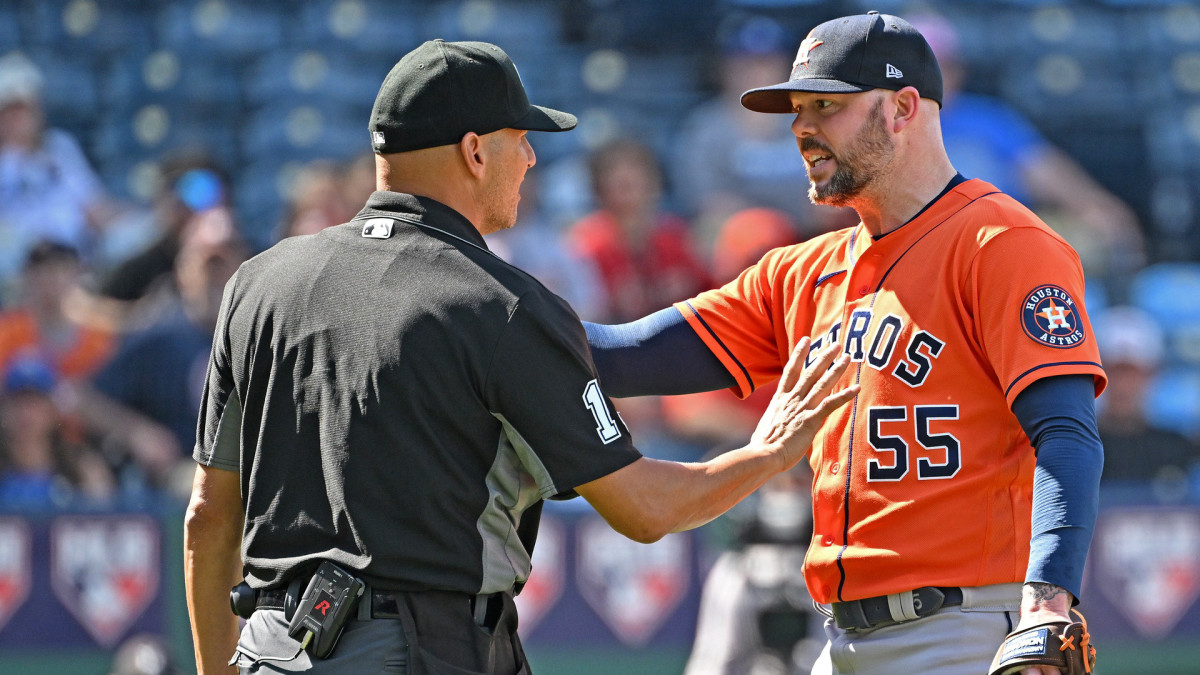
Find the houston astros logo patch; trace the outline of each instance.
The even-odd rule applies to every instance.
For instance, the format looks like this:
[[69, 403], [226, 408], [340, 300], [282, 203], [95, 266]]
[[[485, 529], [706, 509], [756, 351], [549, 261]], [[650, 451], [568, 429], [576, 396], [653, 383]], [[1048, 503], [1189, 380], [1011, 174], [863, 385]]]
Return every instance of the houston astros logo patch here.
[[1060, 348], [1070, 348], [1081, 344], [1085, 338], [1075, 301], [1066, 291], [1059, 287], [1051, 285], [1044, 285], [1036, 288], [1028, 294], [1022, 306], [1022, 322], [1024, 330], [1028, 336], [1036, 341], [1051, 347]]

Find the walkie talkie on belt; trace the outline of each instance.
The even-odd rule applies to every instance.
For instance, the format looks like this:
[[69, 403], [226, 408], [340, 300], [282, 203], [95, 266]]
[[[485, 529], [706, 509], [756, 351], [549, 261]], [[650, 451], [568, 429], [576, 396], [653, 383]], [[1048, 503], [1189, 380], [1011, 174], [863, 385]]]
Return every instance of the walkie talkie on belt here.
[[289, 625], [289, 636], [299, 641], [312, 657], [320, 659], [326, 658], [332, 651], [338, 640], [346, 622], [354, 610], [365, 588], [364, 583], [332, 563], [325, 561], [320, 564], [304, 592]]

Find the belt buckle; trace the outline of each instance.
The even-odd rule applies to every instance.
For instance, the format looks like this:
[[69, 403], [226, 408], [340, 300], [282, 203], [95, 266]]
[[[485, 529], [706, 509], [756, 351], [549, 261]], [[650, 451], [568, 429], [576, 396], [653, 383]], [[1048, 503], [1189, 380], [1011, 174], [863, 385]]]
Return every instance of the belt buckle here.
[[918, 618], [922, 618], [932, 614], [941, 609], [945, 602], [945, 593], [937, 587], [922, 587], [912, 591], [913, 608]]
[[865, 630], [903, 623], [928, 616], [941, 609], [945, 602], [945, 593], [936, 587], [922, 587], [910, 591], [851, 601], [831, 603], [831, 612], [836, 624], [844, 630]]

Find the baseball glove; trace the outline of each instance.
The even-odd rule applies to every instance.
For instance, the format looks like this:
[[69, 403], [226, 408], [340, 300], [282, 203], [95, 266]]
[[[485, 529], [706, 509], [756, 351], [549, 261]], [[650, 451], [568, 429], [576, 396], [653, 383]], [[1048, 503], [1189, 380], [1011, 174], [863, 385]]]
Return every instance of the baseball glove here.
[[1039, 665], [1057, 668], [1067, 675], [1083, 675], [1092, 673], [1096, 657], [1096, 649], [1092, 646], [1085, 618], [1077, 611], [1073, 610], [1080, 620], [1075, 622], [1049, 622], [1010, 633], [1004, 641], [993, 660], [988, 675], [1008, 675], [1019, 673], [1022, 668]]

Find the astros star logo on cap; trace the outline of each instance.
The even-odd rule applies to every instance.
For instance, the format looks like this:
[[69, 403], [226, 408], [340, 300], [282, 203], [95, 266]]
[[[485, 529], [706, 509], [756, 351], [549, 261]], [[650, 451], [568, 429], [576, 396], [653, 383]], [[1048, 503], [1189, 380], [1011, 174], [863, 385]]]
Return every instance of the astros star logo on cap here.
[[793, 70], [802, 65], [808, 68], [809, 57], [811, 50], [823, 44], [823, 41], [808, 36], [801, 44], [798, 51], [797, 56], [793, 64]]

